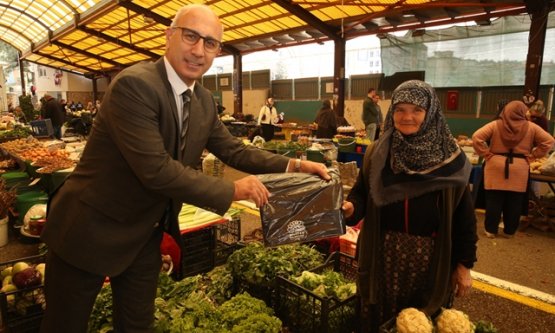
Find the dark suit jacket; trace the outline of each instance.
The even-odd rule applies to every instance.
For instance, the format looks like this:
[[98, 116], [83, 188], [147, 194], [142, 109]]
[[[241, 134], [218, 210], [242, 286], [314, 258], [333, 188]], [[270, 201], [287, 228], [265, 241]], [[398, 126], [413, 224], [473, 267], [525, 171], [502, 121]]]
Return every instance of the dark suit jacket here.
[[235, 188], [232, 182], [208, 176], [193, 168], [199, 164], [202, 152], [206, 148], [228, 165], [249, 173], [285, 172], [288, 158], [243, 145], [239, 139], [232, 136], [220, 121], [212, 94], [197, 82], [191, 102], [190, 119], [184, 156], [179, 150], [180, 142], [177, 109], [162, 58], [154, 63], [142, 63], [123, 70], [113, 81], [94, 122], [92, 131], [81, 159], [75, 170], [52, 198], [48, 210], [48, 223], [41, 237], [48, 246], [64, 260], [86, 271], [109, 276], [117, 275], [127, 267], [148, 240], [170, 204], [171, 210], [169, 216], [171, 234], [179, 240], [177, 216], [183, 201], [222, 214], [230, 207]]

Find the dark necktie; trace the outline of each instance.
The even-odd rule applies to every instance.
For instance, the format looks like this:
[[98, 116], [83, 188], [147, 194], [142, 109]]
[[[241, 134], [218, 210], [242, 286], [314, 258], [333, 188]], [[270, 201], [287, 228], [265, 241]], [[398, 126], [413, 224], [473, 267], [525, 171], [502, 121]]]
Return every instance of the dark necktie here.
[[186, 136], [188, 128], [188, 122], [190, 109], [190, 105], [191, 97], [192, 93], [190, 89], [187, 89], [182, 95], [183, 103], [182, 112], [182, 116], [181, 139], [181, 147], [180, 145], [181, 152], [185, 152], [184, 151], [186, 140]]

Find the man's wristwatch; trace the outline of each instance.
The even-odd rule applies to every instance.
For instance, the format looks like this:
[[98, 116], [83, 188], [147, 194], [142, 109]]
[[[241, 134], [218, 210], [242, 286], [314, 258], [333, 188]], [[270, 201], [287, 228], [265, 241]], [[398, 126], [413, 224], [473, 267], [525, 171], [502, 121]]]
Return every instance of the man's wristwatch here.
[[294, 170], [294, 172], [300, 172], [301, 163], [301, 159], [297, 158], [295, 161]]

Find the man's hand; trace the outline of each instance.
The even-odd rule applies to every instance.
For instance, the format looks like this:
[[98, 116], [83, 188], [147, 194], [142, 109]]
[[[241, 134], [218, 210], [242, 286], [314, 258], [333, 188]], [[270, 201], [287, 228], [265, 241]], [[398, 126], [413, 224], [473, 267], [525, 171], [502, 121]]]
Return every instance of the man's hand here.
[[[300, 160], [300, 167], [298, 172], [302, 172], [307, 173], [319, 175], [322, 179], [327, 180], [331, 180], [331, 177], [328, 172], [327, 168], [324, 164], [306, 160]], [[288, 166], [288, 172], [295, 172], [295, 166], [297, 159], [291, 159]]]
[[256, 176], [251, 175], [235, 181], [234, 180], [235, 190], [233, 198], [234, 201], [241, 200], [246, 200], [250, 199], [255, 203], [257, 207], [260, 207], [268, 202], [268, 200], [270, 193], [264, 185], [260, 181]]

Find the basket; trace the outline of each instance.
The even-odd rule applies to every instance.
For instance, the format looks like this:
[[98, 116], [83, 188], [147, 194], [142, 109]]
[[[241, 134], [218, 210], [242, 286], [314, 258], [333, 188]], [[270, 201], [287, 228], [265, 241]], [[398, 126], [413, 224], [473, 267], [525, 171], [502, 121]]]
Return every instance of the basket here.
[[[43, 284], [37, 286], [0, 293], [0, 332], [38, 332], [44, 311], [45, 303], [43, 288]], [[16, 263], [22, 261], [31, 265], [45, 262], [45, 255], [38, 255], [18, 259], [6, 262], [0, 263], [0, 272], [8, 267], [12, 266]]]
[[228, 258], [235, 250], [239, 248], [238, 242], [240, 241], [241, 237], [241, 221], [240, 217], [234, 217], [233, 219], [225, 223], [217, 224], [214, 226], [215, 230], [215, 238], [214, 261], [214, 265], [218, 266], [226, 263]]
[[181, 273], [182, 277], [192, 276], [208, 272], [214, 268], [214, 261], [215, 235], [213, 226], [182, 234], [182, 239], [184, 244], [181, 253]]
[[354, 137], [350, 138], [338, 138], [338, 150], [340, 153], [343, 152], [355, 152], [356, 150], [356, 140]]
[[325, 162], [324, 153], [320, 150], [314, 150], [308, 149], [307, 151], [306, 149], [306, 154], [307, 160], [313, 161], [316, 162], [321, 162], [321, 163]]
[[[339, 300], [333, 297], [322, 297], [283, 277], [278, 277], [275, 301], [277, 315], [292, 332], [304, 333], [308, 332], [329, 333], [350, 333], [357, 330], [356, 317], [357, 296], [353, 295], [344, 300]], [[318, 273], [331, 268], [335, 271], [340, 272], [349, 280], [355, 281], [357, 274], [357, 264], [353, 257], [336, 251], [330, 256], [325, 264], [311, 271]]]
[[43, 120], [38, 120], [30, 121], [29, 123], [33, 132], [35, 137], [48, 137], [53, 136], [54, 132], [52, 124], [51, 119], [41, 119]]

